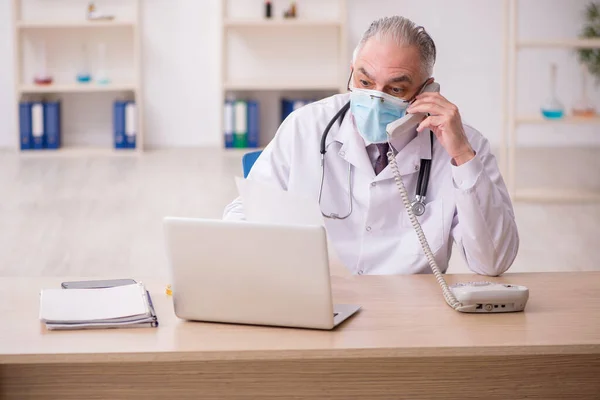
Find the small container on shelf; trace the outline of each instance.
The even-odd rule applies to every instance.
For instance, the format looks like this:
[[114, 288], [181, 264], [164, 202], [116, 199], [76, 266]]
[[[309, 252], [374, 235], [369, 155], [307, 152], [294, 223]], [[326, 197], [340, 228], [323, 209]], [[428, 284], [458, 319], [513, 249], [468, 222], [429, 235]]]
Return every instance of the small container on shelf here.
[[88, 55], [87, 49], [86, 45], [82, 45], [81, 62], [76, 78], [78, 83], [89, 83], [92, 79], [89, 66]]
[[292, 1], [289, 8], [288, 9], [284, 11], [284, 18], [290, 18], [288, 19], [296, 18], [297, 16], [297, 9], [296, 2], [294, 1]]
[[46, 45], [45, 41], [41, 41], [38, 48], [37, 61], [37, 71], [34, 77], [34, 83], [37, 85], [49, 85], [53, 83], [53, 78], [48, 74], [47, 67], [47, 62]]
[[267, 0], [266, 2], [265, 0], [265, 18], [269, 19], [272, 18], [272, 2]]
[[581, 81], [582, 85], [581, 90], [581, 97], [575, 102], [573, 106], [572, 111], [573, 116], [578, 117], [585, 117], [590, 118], [596, 116], [596, 110], [593, 104], [588, 95], [588, 75], [589, 73], [587, 68], [583, 63], [581, 66], [581, 74], [582, 72]]
[[563, 104], [559, 101], [556, 95], [556, 82], [557, 68], [556, 64], [551, 64], [550, 73], [550, 96], [546, 102], [542, 105], [541, 110], [542, 116], [547, 119], [551, 119], [554, 120], [563, 118], [565, 113]]
[[106, 85], [110, 84], [110, 79], [108, 76], [106, 68], [106, 44], [101, 42], [98, 46], [98, 69], [97, 73], [96, 82], [101, 85]]
[[96, 6], [94, 2], [90, 2], [88, 5], [87, 10], [87, 19], [91, 21], [111, 21], [114, 19], [114, 15], [105, 14], [97, 10]]

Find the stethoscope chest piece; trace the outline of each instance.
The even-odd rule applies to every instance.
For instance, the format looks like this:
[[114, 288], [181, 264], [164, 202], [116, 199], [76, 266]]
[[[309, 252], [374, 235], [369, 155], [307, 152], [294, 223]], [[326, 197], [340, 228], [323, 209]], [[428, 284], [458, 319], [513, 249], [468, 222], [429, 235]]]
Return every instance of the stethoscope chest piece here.
[[416, 196], [416, 198], [411, 204], [412, 211], [414, 215], [418, 216], [422, 216], [425, 212], [425, 205], [424, 198], [421, 196]]

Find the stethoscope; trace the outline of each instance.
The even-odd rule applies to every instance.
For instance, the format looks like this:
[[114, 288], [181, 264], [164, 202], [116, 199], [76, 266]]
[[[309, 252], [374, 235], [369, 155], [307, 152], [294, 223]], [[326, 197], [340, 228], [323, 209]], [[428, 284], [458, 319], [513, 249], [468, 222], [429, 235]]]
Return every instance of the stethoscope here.
[[[415, 198], [411, 203], [412, 211], [417, 216], [422, 216], [425, 212], [426, 206], [425, 202], [431, 166], [431, 159], [421, 159], [416, 191]], [[333, 125], [338, 121], [340, 126], [346, 114], [350, 107], [350, 101], [348, 101], [334, 116], [327, 125], [322, 135], [320, 144], [321, 164], [322, 169], [319, 195], [319, 207], [321, 203], [325, 174], [325, 155], [327, 151], [326, 146], [326, 139]], [[336, 213], [324, 214], [321, 208], [321, 213], [325, 218], [342, 220], [347, 218], [351, 215], [353, 210], [352, 189], [352, 168], [350, 163], [348, 163], [348, 197], [349, 209], [345, 215], [341, 216]], [[431, 153], [433, 153], [433, 134], [430, 130]]]

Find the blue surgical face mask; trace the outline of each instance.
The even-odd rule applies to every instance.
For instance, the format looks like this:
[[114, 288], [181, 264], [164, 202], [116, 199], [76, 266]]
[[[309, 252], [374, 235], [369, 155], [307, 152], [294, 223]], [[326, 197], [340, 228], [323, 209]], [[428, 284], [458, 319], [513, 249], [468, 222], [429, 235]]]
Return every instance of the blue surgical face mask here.
[[367, 141], [371, 143], [385, 143], [387, 140], [386, 128], [388, 124], [401, 118], [406, 114], [409, 102], [379, 91], [363, 89], [353, 89], [350, 99], [350, 108], [359, 132], [362, 137]]

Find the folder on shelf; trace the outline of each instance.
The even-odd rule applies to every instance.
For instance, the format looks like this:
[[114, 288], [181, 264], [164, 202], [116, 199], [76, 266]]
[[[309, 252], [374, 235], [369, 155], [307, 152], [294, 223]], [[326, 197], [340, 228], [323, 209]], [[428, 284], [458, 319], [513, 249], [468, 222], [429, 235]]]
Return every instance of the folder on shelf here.
[[234, 122], [234, 101], [230, 100], [226, 100], [224, 106], [224, 142], [225, 148], [232, 148], [234, 147], [233, 143], [234, 129], [235, 120]]
[[49, 330], [62, 330], [131, 327], [158, 327], [158, 321], [149, 294], [142, 283], [128, 285], [98, 289], [46, 289], [41, 291], [40, 298], [40, 321], [44, 323]]
[[313, 100], [303, 100], [297, 99], [295, 100], [283, 98], [281, 102], [281, 121], [283, 122], [292, 112], [297, 110], [302, 107], [313, 102]]
[[58, 149], [61, 145], [61, 104], [58, 100], [53, 102], [44, 102], [44, 122], [46, 141], [46, 148], [51, 149]]
[[31, 109], [31, 119], [32, 141], [32, 148], [37, 150], [45, 148], [46, 140], [44, 122], [44, 106], [42, 102], [33, 102]]
[[282, 99], [281, 104], [281, 122], [283, 122], [293, 111], [293, 101], [286, 99]]
[[247, 137], [247, 146], [251, 148], [255, 148], [259, 146], [260, 140], [260, 112], [259, 103], [256, 101], [248, 101], [247, 106], [247, 116], [248, 114], [247, 123], [248, 134]]
[[28, 102], [21, 102], [19, 105], [19, 120], [20, 142], [20, 146], [21, 150], [27, 150], [32, 148], [33, 144], [31, 111], [32, 103]]
[[127, 148], [127, 143], [125, 137], [125, 110], [126, 102], [118, 100], [114, 102], [113, 115], [113, 122], [114, 144], [115, 149], [123, 149]]
[[246, 101], [239, 100], [235, 102], [235, 106], [234, 110], [235, 118], [233, 145], [236, 148], [247, 148], [248, 132], [247, 116], [248, 106]]
[[125, 103], [125, 136], [124, 134], [125, 142], [125, 148], [132, 149], [136, 149], [137, 123], [137, 111], [135, 102], [130, 101]]

